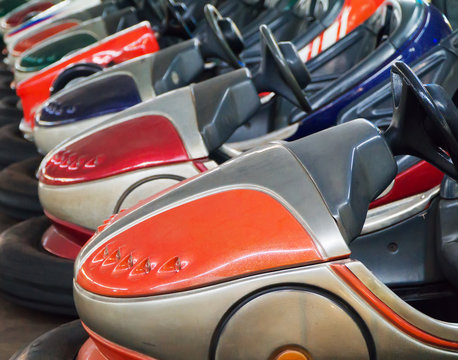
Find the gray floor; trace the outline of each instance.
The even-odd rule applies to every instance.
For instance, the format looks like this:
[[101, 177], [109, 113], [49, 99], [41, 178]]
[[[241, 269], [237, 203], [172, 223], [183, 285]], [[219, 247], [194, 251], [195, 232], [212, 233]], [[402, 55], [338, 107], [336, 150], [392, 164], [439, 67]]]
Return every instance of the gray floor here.
[[25, 346], [40, 335], [64, 323], [71, 321], [72, 319], [65, 317], [53, 315], [36, 311], [19, 306], [13, 304], [0, 295], [0, 360], [8, 360], [14, 353]]

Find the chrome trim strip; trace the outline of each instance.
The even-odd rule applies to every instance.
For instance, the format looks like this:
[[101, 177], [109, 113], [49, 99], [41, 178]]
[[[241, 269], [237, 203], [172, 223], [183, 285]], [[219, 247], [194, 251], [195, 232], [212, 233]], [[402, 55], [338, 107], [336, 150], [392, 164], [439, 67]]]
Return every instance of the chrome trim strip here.
[[357, 261], [347, 262], [346, 265], [369, 290], [401, 317], [418, 328], [435, 336], [452, 341], [458, 341], [458, 324], [437, 320], [424, 314], [408, 304], [400, 298], [385, 285], [374, 276], [375, 275], [361, 263]]
[[438, 185], [432, 189], [422, 193], [381, 206], [369, 210], [361, 234], [367, 234], [390, 226], [400, 222], [420, 212], [426, 208], [433, 198], [439, 194], [440, 186]]

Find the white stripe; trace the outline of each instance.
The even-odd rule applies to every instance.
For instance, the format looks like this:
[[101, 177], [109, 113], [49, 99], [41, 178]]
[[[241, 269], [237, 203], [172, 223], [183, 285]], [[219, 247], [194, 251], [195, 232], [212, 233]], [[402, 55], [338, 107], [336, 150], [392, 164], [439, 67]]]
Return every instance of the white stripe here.
[[309, 48], [310, 50], [310, 44], [309, 44], [304, 47], [298, 52], [300, 57], [303, 62], [306, 62], [308, 58]]
[[323, 51], [335, 43], [337, 40], [338, 26], [339, 26], [338, 22], [334, 22], [324, 33], [323, 36], [322, 51]]
[[345, 8], [342, 15], [341, 24], [339, 35], [339, 39], [345, 36], [347, 32], [347, 26], [350, 9], [348, 6], [347, 8]]
[[320, 36], [319, 36], [315, 38], [312, 44], [312, 48], [311, 57], [315, 57], [318, 53], [319, 52], [320, 40]]

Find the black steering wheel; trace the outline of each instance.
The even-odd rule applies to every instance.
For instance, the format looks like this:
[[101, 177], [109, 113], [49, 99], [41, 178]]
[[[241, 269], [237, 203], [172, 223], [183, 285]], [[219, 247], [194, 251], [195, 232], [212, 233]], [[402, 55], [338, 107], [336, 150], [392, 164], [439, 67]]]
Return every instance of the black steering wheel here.
[[243, 36], [234, 22], [229, 18], [223, 18], [217, 9], [213, 5], [207, 4], [204, 8], [204, 12], [205, 18], [213, 35], [222, 51], [223, 51], [223, 57], [233, 68], [241, 68], [243, 64], [236, 54], [238, 54], [243, 50], [244, 46]]
[[[286, 98], [298, 105], [307, 112], [311, 112], [312, 109], [302, 90], [310, 83], [311, 77], [293, 44], [290, 42], [282, 42], [278, 43], [269, 27], [261, 24], [260, 28], [261, 40], [263, 51], [263, 61], [260, 72], [266, 77], [264, 83], [271, 83], [272, 91], [278, 92]], [[280, 79], [275, 79], [272, 75], [277, 72], [280, 76]]]
[[419, 157], [431, 163], [451, 177], [458, 181], [458, 172], [455, 165], [458, 165], [458, 111], [450, 97], [442, 87], [436, 84], [424, 85], [410, 68], [403, 62], [398, 61], [391, 68], [391, 81], [394, 109], [392, 122], [384, 135], [394, 155], [408, 154]]

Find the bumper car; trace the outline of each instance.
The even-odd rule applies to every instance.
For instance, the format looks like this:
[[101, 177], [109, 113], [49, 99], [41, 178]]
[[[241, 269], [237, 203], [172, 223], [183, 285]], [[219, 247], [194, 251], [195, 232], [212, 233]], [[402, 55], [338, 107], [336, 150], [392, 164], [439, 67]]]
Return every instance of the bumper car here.
[[[33, 123], [29, 120], [33, 118], [36, 106], [45, 100], [51, 88], [55, 91], [58, 87], [56, 82], [62, 87], [83, 77], [98, 71], [103, 67], [112, 65], [146, 53], [151, 53], [158, 49], [158, 45], [154, 41], [154, 35], [145, 23], [142, 29], [145, 34], [144, 38], [138, 33], [134, 33], [135, 27], [123, 31], [118, 35], [112, 36], [96, 45], [90, 47], [65, 58], [54, 65], [44, 69], [30, 79], [20, 82], [17, 88], [17, 92], [20, 97], [25, 120], [21, 125], [21, 130], [27, 134], [30, 133], [30, 128]], [[323, 23], [329, 22], [330, 18], [336, 18], [336, 9], [340, 10], [342, 4], [338, 2], [323, 13], [323, 20], [311, 28], [312, 35], [321, 29]], [[353, 21], [348, 23], [350, 28], [359, 19], [357, 11], [353, 17]], [[175, 18], [179, 18], [183, 28], [188, 23], [178, 14], [174, 14]], [[284, 14], [274, 19], [276, 21], [286, 16]], [[75, 62], [79, 63], [69, 69], [67, 67]], [[284, 29], [275, 24], [277, 30]], [[56, 77], [64, 68], [65, 72]], [[366, 16], [362, 10], [359, 15]], [[304, 22], [303, 18], [296, 16]], [[34, 151], [31, 155], [35, 155]]]
[[[143, 56], [106, 69], [63, 90], [68, 80], [66, 74], [62, 73], [53, 86], [54, 95], [44, 105], [38, 116], [33, 129], [33, 139], [39, 151], [45, 154], [59, 143], [73, 135], [102, 122], [112, 115], [136, 104], [150, 100], [161, 94], [190, 84], [218, 73], [213, 68], [211, 72], [205, 71], [205, 63], [212, 58], [218, 58], [234, 68], [248, 65], [239, 59], [239, 55], [243, 58], [245, 41], [240, 39], [233, 27], [228, 23], [229, 19], [223, 18], [214, 7], [207, 6], [206, 13], [208, 28], [203, 35], [170, 47], [156, 53]], [[75, 114], [69, 117], [61, 113], [60, 119], [54, 118], [60, 108], [75, 108]], [[96, 95], [101, 93], [101, 89], [113, 88], [110, 93], [106, 92], [103, 98]], [[120, 92], [117, 87], [123, 83], [124, 92]], [[84, 114], [78, 114], [80, 106], [84, 107]], [[304, 36], [310, 38], [309, 32]], [[144, 76], [147, 72], [151, 76]], [[66, 71], [73, 72], [72, 68]], [[302, 39], [296, 36], [296, 40]]]
[[[179, 82], [174, 82], [168, 75], [174, 72], [179, 74], [180, 81], [188, 83], [204, 70], [204, 59], [218, 57], [237, 68], [241, 67], [236, 55], [243, 49], [243, 41], [235, 25], [227, 18], [223, 19], [212, 5], [208, 5], [207, 15], [215, 31], [206, 36], [190, 40], [170, 47], [159, 52], [124, 63], [123, 68], [128, 70], [130, 63], [143, 65], [133, 70], [139, 74], [139, 78], [150, 79], [145, 77], [145, 70], [153, 64], [159, 64], [153, 76], [161, 86], [156, 89], [156, 95], [180, 86]], [[10, 153], [5, 161], [26, 159], [22, 161], [15, 162], [0, 173], [0, 184], [4, 182], [4, 186], [0, 185], [0, 205], [2, 212], [19, 219], [24, 219], [42, 213], [42, 209], [39, 203], [35, 173], [38, 168], [41, 157], [28, 158], [28, 156], [35, 148], [33, 143], [26, 140], [18, 134], [11, 134], [11, 131], [19, 132], [15, 124], [11, 124], [0, 133], [0, 140], [6, 147], [25, 151], [21, 152]], [[118, 86], [114, 90], [120, 96], [116, 97], [127, 106], [133, 97], [128, 96], [131, 83], [121, 76], [115, 80]], [[162, 66], [163, 62], [173, 64], [168, 68]], [[5, 133], [9, 134], [2, 141], [1, 136]], [[104, 92], [110, 86], [102, 86]], [[123, 87], [123, 92], [119, 92], [119, 86]], [[2, 159], [0, 155], [0, 165], [2, 165]], [[113, 94], [107, 93], [110, 98]], [[17, 140], [13, 144], [11, 140]], [[181, 61], [176, 61], [181, 57]]]
[[[315, 59], [308, 62], [307, 65], [312, 75], [312, 82], [306, 89], [316, 110], [304, 119], [304, 114], [288, 114], [288, 108], [282, 109], [282, 102], [272, 102], [273, 113], [280, 107], [281, 118], [276, 122], [296, 122], [300, 116], [303, 125], [296, 136], [302, 136], [309, 123], [314, 123], [315, 119], [324, 118], [325, 127], [330, 126], [329, 119], [335, 120], [338, 112], [343, 106], [347, 105], [352, 97], [361, 96], [362, 91], [370, 88], [387, 76], [386, 68], [379, 69], [402, 53], [406, 61], [422, 54], [427, 47], [435, 44], [436, 38], [426, 40], [427, 46], [417, 49], [416, 55], [412, 56], [415, 51], [404, 52], [408, 44], [407, 40], [414, 33], [420, 43], [424, 34], [421, 22], [414, 26], [407, 20], [412, 16], [427, 19], [433, 14], [420, 14], [419, 9], [408, 9], [410, 3], [401, 3], [405, 8], [397, 9], [397, 15], [393, 15], [392, 23], [384, 26], [392, 26], [388, 41], [383, 42], [379, 26], [373, 18], [352, 32], [345, 38], [326, 49]], [[43, 106], [42, 112], [38, 112], [33, 129], [33, 138], [40, 152], [45, 154], [56, 145], [70, 136], [105, 120], [108, 115], [123, 110], [125, 106], [116, 106], [120, 101], [116, 92], [110, 97], [94, 100], [101, 87], [107, 87], [116, 82], [119, 75], [128, 72], [129, 77], [135, 81], [135, 92], [139, 94], [131, 105], [151, 99], [158, 90], [162, 92], [162, 84], [155, 79], [145, 82], [137, 68], [144, 65], [144, 58], [137, 61], [115, 67], [91, 77], [50, 98]], [[260, 136], [259, 131], [268, 124], [250, 124], [253, 131], [249, 132], [244, 128], [234, 135], [233, 141]], [[77, 116], [62, 114], [61, 108], [78, 108], [82, 106], [91, 110]], [[450, 29], [443, 28], [439, 37], [446, 35]], [[61, 113], [60, 117], [53, 114], [54, 109]], [[436, 25], [440, 26], [441, 20], [437, 18]], [[310, 52], [302, 56], [308, 58]], [[169, 86], [165, 89], [170, 90], [174, 87]], [[176, 85], [183, 86], [185, 81]], [[344, 71], [346, 76], [340, 76]], [[314, 125], [310, 125], [313, 132]]]
[[[258, 92], [267, 91], [275, 91], [306, 108], [308, 104], [300, 90], [309, 80], [309, 75], [291, 43], [275, 43], [270, 32], [264, 25], [263, 41], [271, 47], [265, 52], [263, 65], [254, 77], [248, 69], [243, 68], [190, 86], [166, 93], [156, 98], [155, 113], [142, 113], [142, 105], [129, 109], [137, 120], [130, 124], [121, 117], [119, 124], [130, 136], [134, 136], [137, 140], [126, 139], [126, 153], [118, 155], [119, 165], [133, 160], [138, 171], [131, 171], [125, 175], [123, 170], [115, 164], [113, 175], [119, 175], [128, 182], [134, 180], [130, 191], [123, 196], [129, 202], [137, 196], [141, 184], [151, 185], [148, 180], [159, 180], [152, 185], [158, 185], [164, 188], [186, 177], [189, 177], [217, 164], [208, 158], [209, 149], [216, 149], [239, 124], [244, 122], [259, 109], [260, 103]], [[74, 312], [73, 303], [66, 301], [71, 299], [71, 284], [67, 275], [71, 275], [72, 261], [62, 257], [59, 262], [67, 267], [66, 275], [62, 276], [60, 285], [53, 281], [52, 290], [44, 283], [35, 288], [41, 293], [39, 302], [35, 301], [37, 293], [29, 301], [31, 306], [46, 310], [52, 307], [55, 312]], [[44, 231], [50, 226], [46, 218], [32, 218], [35, 222], [34, 229], [39, 232], [29, 237], [29, 233], [15, 227], [11, 228], [9, 234], [18, 234], [27, 244], [31, 238], [38, 239], [38, 246], [43, 256], [47, 253], [42, 246], [39, 233], [47, 233], [51, 243], [56, 241], [56, 235], [64, 240], [56, 242], [62, 245], [67, 237], [68, 227], [62, 225], [56, 233], [56, 226]], [[29, 251], [24, 249], [37, 249], [37, 243], [33, 239], [29, 247], [8, 241], [3, 241], [4, 247], [0, 252], [15, 262]], [[10, 290], [8, 296], [25, 299], [32, 293], [19, 295], [26, 288], [16, 287], [12, 288], [8, 283], [17, 283], [12, 273], [2, 271], [0, 283]], [[289, 84], [283, 80], [282, 71], [287, 71], [276, 62], [285, 60], [283, 52], [293, 65], [287, 68], [294, 83]], [[90, 169], [93, 163], [97, 168], [101, 158], [87, 158], [80, 170]], [[80, 234], [80, 244], [73, 244], [73, 258], [87, 239], [87, 234]], [[147, 130], [156, 128], [158, 124], [162, 135], [151, 137]], [[11, 256], [8, 243], [24, 254]], [[152, 150], [164, 146], [170, 160], [165, 160], [163, 151]], [[41, 274], [46, 273], [43, 258], [36, 263], [42, 269]], [[234, 114], [234, 122], [227, 122], [227, 110]], [[43, 280], [40, 275], [33, 280], [33, 276], [28, 279], [29, 283]], [[13, 263], [4, 263], [2, 255], [0, 263], [8, 269]], [[160, 169], [170, 168], [170, 174], [163, 175]], [[53, 273], [58, 277], [64, 274], [63, 270]], [[156, 160], [144, 157], [154, 153]], [[167, 116], [156, 116], [158, 110]], [[119, 206], [125, 206], [125, 202], [121, 199]], [[47, 166], [47, 173], [54, 170]], [[116, 119], [109, 123], [116, 125]], [[188, 119], [194, 113], [194, 119]], [[116, 127], [114, 135], [119, 133]], [[110, 136], [116, 142], [116, 136]], [[129, 175], [135, 175], [136, 181]], [[81, 228], [75, 225], [75, 230]], [[185, 136], [184, 142], [180, 137]], [[207, 135], [202, 136], [201, 131]]]
[[[73, 56], [65, 61], [60, 61], [54, 66], [49, 67], [39, 72], [39, 76], [35, 76], [30, 79], [19, 84], [16, 92], [22, 97], [22, 107], [24, 111], [24, 120], [21, 124], [21, 130], [29, 135], [33, 124], [32, 120], [37, 107], [46, 97], [49, 92], [49, 88], [56, 89], [63, 87], [70, 82], [72, 83], [83, 76], [100, 70], [100, 67], [89, 64], [78, 64], [70, 68], [65, 67], [75, 61], [91, 61], [87, 56], [86, 58]], [[322, 16], [321, 20], [313, 22], [304, 36], [296, 36], [295, 38], [298, 43], [307, 43], [308, 39], [319, 45], [313, 52], [309, 52], [308, 57], [314, 56], [331, 44], [344, 35], [358, 24], [358, 22], [366, 18], [370, 11], [374, 11], [380, 2], [379, 0], [369, 3], [365, 2], [366, 6], [351, 8], [347, 3], [344, 7], [340, 1], [335, 3], [323, 12], [319, 12]], [[93, 60], [104, 65], [114, 63], [112, 53], [103, 55], [99, 53], [98, 56], [92, 56]], [[326, 41], [322, 42], [320, 36], [316, 37], [320, 41], [312, 40], [316, 33], [320, 33], [325, 25], [331, 23], [333, 24], [323, 32], [323, 37]], [[293, 16], [303, 22], [304, 12], [302, 9], [299, 14], [295, 12], [291, 14], [287, 14], [277, 19]], [[285, 27], [279, 26], [275, 23], [276, 32], [283, 36], [287, 33], [292, 33], [290, 28], [287, 32]], [[57, 73], [64, 68], [67, 69], [57, 77]], [[305, 12], [305, 14], [315, 14], [318, 10], [314, 10], [309, 13]], [[36, 152], [32, 152], [30, 156], [35, 156]], [[342, 30], [337, 31], [338, 27]], [[9, 147], [7, 152], [10, 153]], [[306, 45], [303, 49], [307, 49]]]
[[[246, 119], [251, 117], [241, 112], [240, 107], [235, 100], [213, 92], [202, 96], [208, 100], [214, 96], [216, 100], [208, 101], [214, 108], [185, 104], [190, 93], [205, 88], [207, 81], [190, 87], [166, 93], [147, 103], [138, 105], [79, 135], [49, 154], [41, 170], [40, 198], [48, 216], [55, 224], [41, 234], [34, 222], [39, 221], [46, 227], [50, 222], [45, 219], [35, 219], [19, 224], [15, 231], [19, 229], [27, 234], [30, 255], [35, 247], [49, 252], [48, 264], [51, 268], [56, 256], [66, 259], [69, 269], [75, 256], [103, 219], [135, 203], [150, 194], [159, 192], [183, 179], [191, 177], [213, 167], [232, 151], [219, 148], [243, 121], [220, 122], [213, 119], [224, 119], [226, 111]], [[165, 115], [181, 135], [167, 140], [165, 134], [153, 136], [143, 126], [155, 126], [150, 119]], [[16, 246], [17, 239], [5, 232], [2, 241], [4, 258], [17, 258], [24, 247]], [[10, 275], [19, 286], [21, 282], [12, 266], [2, 260], [0, 264], [6, 264], [0, 272], [4, 277]], [[283, 81], [283, 85], [268, 89], [297, 102], [305, 100], [301, 94], [296, 101], [290, 93], [284, 93], [288, 88]], [[38, 274], [34, 279], [44, 294], [50, 283]], [[212, 89], [223, 87], [221, 91], [225, 94], [226, 84], [220, 84], [220, 79], [210, 79]], [[59, 303], [59, 294], [55, 290], [47, 296], [54, 303]], [[14, 295], [25, 297], [27, 285], [20, 291]], [[111, 153], [109, 162], [103, 166], [108, 149]], [[140, 149], [135, 146], [143, 141], [138, 140], [144, 136], [144, 146]], [[8, 246], [16, 247], [17, 253], [11, 255]], [[67, 279], [67, 289], [61, 289], [63, 293], [69, 294], [69, 279]], [[133, 137], [131, 143], [124, 137], [127, 133]], [[161, 133], [167, 129], [162, 125], [157, 125]], [[199, 114], [194, 120], [189, 118], [189, 114]], [[32, 306], [36, 306], [34, 298], [28, 298]], [[119, 148], [120, 141], [130, 146]], [[165, 141], [162, 145], [156, 144], [156, 140]], [[83, 200], [80, 196], [81, 192], [87, 194]], [[2, 291], [8, 291], [8, 287], [2, 286]], [[255, 98], [251, 106], [260, 101]], [[193, 130], [196, 122], [201, 125]], [[46, 299], [42, 293], [39, 299]], [[175, 151], [182, 149], [181, 155]], [[283, 135], [288, 138], [290, 132]], [[261, 140], [266, 143], [268, 137]], [[448, 72], [447, 67], [441, 72]], [[26, 277], [31, 283], [31, 276]]]
[[[363, 228], [370, 203], [392, 182], [397, 172], [395, 156], [414, 155], [428, 161], [447, 175], [438, 203], [437, 242], [439, 256], [447, 255], [442, 272], [454, 283], [457, 277], [456, 244], [456, 222], [448, 210], [457, 200], [456, 188], [458, 152], [458, 112], [450, 97], [439, 85], [424, 85], [404, 63], [398, 61], [392, 68], [394, 111], [391, 124], [384, 133], [364, 119], [355, 120], [293, 142], [278, 142], [255, 149], [219, 167], [146, 200], [108, 221], [82, 250], [75, 263], [74, 292], [76, 306], [89, 339], [76, 351], [82, 340], [81, 325], [75, 322], [46, 335], [12, 359], [26, 360], [45, 352], [61, 359], [246, 359], [386, 359], [457, 359], [458, 353], [456, 293], [451, 307], [444, 298], [435, 307], [441, 315], [418, 308], [392, 291], [362, 262], [352, 256], [351, 245]], [[48, 345], [58, 341], [64, 345], [59, 349]], [[345, 339], [345, 351], [336, 339]], [[398, 236], [391, 236], [391, 242], [398, 242]], [[337, 154], [329, 142], [339, 147]]]
[[[81, 99], [81, 93], [78, 91], [79, 87], [77, 84], [72, 91], [64, 91], [52, 98], [47, 107], [45, 106], [37, 118], [37, 123], [35, 127], [35, 140], [38, 146], [44, 153], [51, 148], [77, 130], [81, 130], [81, 124], [87, 123], [86, 127], [106, 121], [96, 129], [103, 129], [110, 128], [110, 122], [118, 123], [125, 120], [129, 122], [137, 120], [134, 115], [138, 112], [152, 115], [157, 113], [156, 106], [162, 107], [161, 103], [162, 99], [148, 101], [126, 113], [120, 114], [112, 120], [108, 117], [107, 113], [119, 110], [116, 106], [120, 101], [113, 101], [110, 109], [107, 105], [111, 102], [98, 102], [97, 104], [89, 102], [83, 104], [76, 102], [76, 99]], [[271, 116], [272, 103], [264, 104], [258, 120], [252, 122], [258, 125], [256, 129], [257, 133], [253, 135], [253, 129], [250, 127], [242, 126], [242, 131], [238, 130], [234, 133], [241, 132], [247, 138], [243, 132], [247, 132], [254, 137], [245, 141], [230, 142], [230, 146], [224, 146], [216, 152], [210, 155], [219, 162], [224, 158], [232, 157], [240, 151], [248, 149], [256, 144], [268, 141], [272, 139], [287, 138], [293, 136], [301, 124], [295, 124], [284, 127], [281, 122], [267, 121], [265, 118]], [[103, 219], [107, 217], [113, 211], [112, 204], [120, 199], [122, 192], [115, 196], [109, 202], [107, 199], [99, 200], [97, 196], [91, 198], [94, 202], [106, 207], [103, 211], [99, 207], [99, 217], [95, 216], [91, 225], [77, 215], [84, 213], [83, 207], [64, 210], [63, 206], [55, 213], [48, 208], [48, 213], [60, 219], [82, 227], [85, 234], [90, 234]], [[336, 44], [323, 52], [320, 56], [321, 60], [328, 58], [327, 61], [322, 61], [325, 71], [330, 64], [336, 63], [340, 64], [350, 56], [356, 65], [350, 68], [342, 77], [344, 83], [348, 86], [347, 75], [352, 73], [357, 69], [363, 73], [361, 63], [354, 57], [356, 45], [361, 45], [361, 37], [352, 35], [352, 42], [346, 41]], [[452, 35], [437, 46], [421, 60], [415, 68], [423, 68], [434, 69], [437, 74], [436, 82], [445, 86], [446, 79], [452, 74], [451, 69], [455, 69], [456, 55], [452, 53], [445, 57], [448, 61], [442, 66], [435, 66], [435, 59], [446, 50], [449, 45], [454, 41], [457, 35]], [[80, 90], [85, 92], [89, 98], [95, 98], [96, 94], [100, 92], [100, 87], [107, 87], [106, 82], [113, 80], [103, 74], [99, 77], [95, 76], [93, 80], [86, 80], [90, 86], [82, 86]], [[56, 186], [61, 197], [58, 204], [66, 203], [65, 198], [67, 196], [66, 189], [71, 190], [71, 186], [67, 187], [72, 181], [65, 180], [58, 186]], [[81, 107], [82, 111], [78, 110], [76, 115], [66, 116], [60, 109], [73, 107], [77, 108]], [[366, 68], [366, 73], [370, 73], [375, 70], [373, 66], [376, 65], [374, 61], [366, 61], [365, 65], [369, 64], [370, 66]], [[332, 89], [339, 86], [341, 79], [330, 84], [326, 89]], [[51, 205], [53, 200], [48, 201], [43, 197], [45, 208], [50, 205], [54, 210], [55, 206]], [[91, 113], [85, 110], [89, 108], [95, 114], [100, 114], [99, 116], [86, 119]], [[435, 186], [440, 180], [439, 175], [435, 174], [434, 178]], [[323, 72], [320, 68], [314, 68], [317, 73], [322, 76]], [[312, 72], [312, 83], [307, 85], [307, 89], [313, 85], [313, 80], [315, 72]], [[79, 170], [66, 174], [73, 177]], [[380, 59], [380, 57], [374, 58], [369, 55], [370, 60]], [[400, 53], [395, 53], [392, 58], [398, 57]], [[258, 127], [262, 120], [264, 122], [263, 127]], [[83, 133], [77, 139], [81, 139], [86, 135]], [[334, 57], [337, 52], [342, 57]], [[353, 86], [361, 88], [356, 82]], [[360, 83], [369, 83], [363, 79]], [[61, 111], [60, 115], [55, 114], [56, 111]], [[117, 100], [112, 94], [112, 100]], [[141, 77], [137, 76], [137, 83]], [[136, 71], [139, 73], [144, 73], [144, 71]], [[60, 150], [65, 149], [65, 144]], [[367, 46], [363, 43], [363, 49]], [[360, 89], [360, 97], [363, 93]], [[96, 131], [90, 131], [91, 135]], [[60, 152], [57, 149], [54, 153]], [[364, 55], [365, 51], [360, 51]], [[151, 91], [149, 86], [147, 91]], [[370, 82], [367, 88], [370, 88]], [[19, 183], [16, 186], [21, 187]], [[376, 52], [377, 56], [381, 55]], [[87, 138], [85, 141], [90, 142]], [[383, 44], [381, 47], [383, 51]], [[233, 139], [234, 135], [230, 137]], [[73, 214], [71, 217], [69, 213]]]
[[[318, 21], [311, 26], [310, 31], [306, 37], [301, 34], [296, 35], [303, 43], [303, 51], [309, 49], [308, 42], [312, 41], [317, 44], [316, 49], [305, 56], [315, 56], [349, 32], [370, 16], [382, 1], [376, 0], [369, 3], [364, 3], [369, 5], [353, 8], [347, 3], [345, 7], [343, 2], [338, 2], [333, 6], [328, 8], [328, 11], [324, 12], [322, 20]], [[35, 114], [39, 106], [49, 98], [51, 88], [59, 72], [69, 65], [81, 62], [95, 62], [101, 65], [106, 65], [107, 62], [100, 63], [100, 57], [92, 59], [72, 56], [64, 62], [60, 61], [55, 65], [47, 68], [40, 72], [35, 76], [28, 80], [18, 84], [17, 92], [21, 99], [24, 115], [24, 123], [22, 127], [25, 132], [29, 132], [34, 125]], [[280, 28], [274, 20], [274, 33], [282, 38], [286, 36], [286, 40], [291, 40], [290, 36], [296, 36], [287, 26]], [[245, 47], [247, 47], [247, 37], [245, 34], [251, 32], [240, 27], [245, 40]], [[297, 14], [291, 14], [291, 16], [296, 16], [302, 23], [306, 24], [306, 21]], [[327, 35], [325, 41], [320, 40], [324, 30]], [[250, 58], [245, 51], [242, 55], [242, 61], [246, 57]], [[111, 65], [119, 63], [121, 61], [108, 61]], [[250, 37], [258, 42], [257, 36], [254, 34]], [[259, 61], [259, 51], [256, 51], [256, 57]], [[282, 17], [279, 19], [283, 21], [290, 16]], [[237, 17], [232, 18], [238, 24]], [[225, 17], [225, 10], [220, 13]], [[342, 29], [338, 32], [335, 30], [340, 27]], [[33, 91], [36, 87], [39, 91]]]

